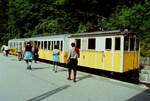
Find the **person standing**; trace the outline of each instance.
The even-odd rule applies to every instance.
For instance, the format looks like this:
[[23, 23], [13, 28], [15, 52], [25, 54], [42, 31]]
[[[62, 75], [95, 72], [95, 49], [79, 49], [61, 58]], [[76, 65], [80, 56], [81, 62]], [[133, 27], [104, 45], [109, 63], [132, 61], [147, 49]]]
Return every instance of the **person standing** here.
[[58, 63], [60, 60], [59, 61], [59, 56], [60, 52], [58, 48], [58, 45], [56, 45], [54, 46], [53, 55], [53, 71], [57, 72], [57, 67]]
[[39, 55], [38, 54], [38, 47], [36, 43], [34, 46], [34, 62], [36, 63], [38, 59]]
[[8, 56], [9, 52], [9, 50], [8, 46], [5, 46], [4, 50], [5, 49], [6, 56]]
[[68, 72], [68, 80], [71, 80], [71, 72], [72, 68], [74, 72], [74, 76], [73, 81], [76, 82], [77, 69], [78, 59], [77, 61], [78, 55], [78, 54], [75, 49], [75, 43], [71, 43], [71, 47], [72, 47], [69, 52], [68, 58], [67, 58]]
[[33, 58], [32, 53], [32, 49], [31, 42], [27, 42], [27, 44], [25, 48], [25, 55], [24, 60], [25, 60], [27, 65], [27, 69], [30, 69], [31, 71], [31, 65]]
[[5, 49], [5, 45], [2, 45], [1, 49], [3, 53], [4, 57], [6, 54]]

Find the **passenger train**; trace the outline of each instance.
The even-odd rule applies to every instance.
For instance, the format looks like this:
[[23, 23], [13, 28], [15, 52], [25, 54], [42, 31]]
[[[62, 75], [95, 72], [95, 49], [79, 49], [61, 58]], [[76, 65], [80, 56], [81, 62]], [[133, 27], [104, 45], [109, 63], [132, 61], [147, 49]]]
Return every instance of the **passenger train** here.
[[22, 46], [22, 50], [25, 46], [27, 41], [31, 41], [34, 46], [35, 42], [38, 45], [39, 49], [39, 59], [53, 61], [52, 51], [53, 51], [55, 43], [59, 46], [60, 54], [60, 63], [66, 63], [69, 49], [71, 46], [71, 42], [75, 42], [77, 47], [80, 49], [80, 56], [78, 59], [78, 66], [80, 66], [97, 69], [107, 71], [121, 73], [137, 70], [139, 69], [140, 48], [140, 40], [139, 36], [135, 33], [130, 32], [126, 31], [115, 30], [113, 31], [108, 31], [92, 32], [88, 33], [68, 34], [57, 35], [45, 36], [28, 38], [16, 39], [9, 40], [8, 45], [10, 49], [10, 54], [17, 55], [17, 49], [19, 44], [23, 45]]

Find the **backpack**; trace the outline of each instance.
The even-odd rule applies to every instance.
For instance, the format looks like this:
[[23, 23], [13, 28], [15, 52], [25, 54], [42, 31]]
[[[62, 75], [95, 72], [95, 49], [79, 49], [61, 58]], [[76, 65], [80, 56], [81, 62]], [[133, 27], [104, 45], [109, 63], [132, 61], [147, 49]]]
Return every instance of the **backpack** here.
[[75, 50], [78, 55], [78, 59], [80, 57], [80, 53], [79, 48], [75, 47]]

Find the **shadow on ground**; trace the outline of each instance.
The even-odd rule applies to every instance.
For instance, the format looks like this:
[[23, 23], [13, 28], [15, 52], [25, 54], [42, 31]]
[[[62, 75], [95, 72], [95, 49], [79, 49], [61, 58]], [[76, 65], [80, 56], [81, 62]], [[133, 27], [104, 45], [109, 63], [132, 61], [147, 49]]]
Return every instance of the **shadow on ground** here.
[[32, 67], [31, 71], [32, 70], [38, 70], [50, 68], [48, 67]]
[[68, 87], [72, 87], [69, 85], [66, 85], [59, 87], [55, 89], [42, 94], [36, 97], [32, 98], [26, 101], [40, 101], [49, 97], [49, 96], [53, 96], [52, 95], [57, 93], [68, 88]]
[[85, 79], [90, 78], [93, 76], [91, 75], [85, 75], [83, 76], [77, 77], [77, 82]]
[[[78, 66], [78, 69], [76, 70], [88, 73], [93, 74], [100, 76], [101, 76], [113, 79], [118, 80], [125, 82], [136, 84], [139, 84], [138, 75], [136, 74], [134, 75], [137, 75], [136, 79], [130, 77], [132, 76], [128, 75], [128, 73], [118, 73], [114, 72], [113, 76], [111, 73], [111, 71], [107, 71], [98, 69], [90, 68], [86, 67]], [[40, 59], [38, 60], [46, 63], [54, 64], [53, 63], [52, 61], [51, 61]], [[61, 63], [57, 64], [62, 67], [67, 68], [66, 64]], [[128, 72], [131, 74], [133, 74], [133, 71], [130, 71], [132, 72]]]
[[131, 97], [133, 98], [131, 98], [126, 101], [150, 101], [150, 90], [146, 90], [142, 92], [143, 93], [137, 94], [138, 95]]

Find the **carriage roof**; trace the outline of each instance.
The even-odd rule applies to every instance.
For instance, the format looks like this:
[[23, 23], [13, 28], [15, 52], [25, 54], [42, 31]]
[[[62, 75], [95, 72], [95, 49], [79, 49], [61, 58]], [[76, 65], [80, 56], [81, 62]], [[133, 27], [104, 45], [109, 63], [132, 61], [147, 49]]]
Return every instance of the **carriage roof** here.
[[113, 31], [104, 31], [94, 32], [82, 33], [76, 34], [72, 34], [71, 33], [70, 38], [77, 37], [86, 37], [99, 36], [111, 36], [120, 35], [124, 35], [128, 33], [122, 32], [119, 30], [115, 30]]
[[90, 37], [95, 36], [93, 37], [98, 36], [114, 36], [123, 35], [127, 35], [131, 34], [135, 35], [135, 33], [128, 32], [117, 30], [113, 30], [115, 31], [105, 31], [91, 32], [86, 32], [75, 34], [66, 34], [52, 35], [40, 36], [36, 36], [29, 38], [14, 39], [8, 41], [25, 41], [34, 40], [49, 39], [58, 38], [62, 38], [69, 37], [67, 38], [80, 37]]

